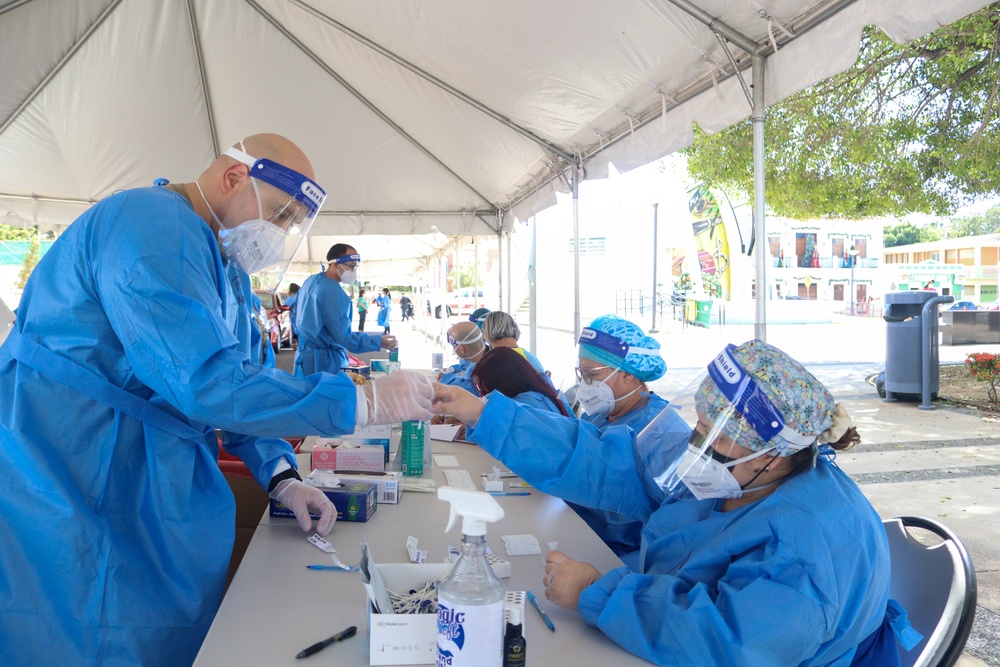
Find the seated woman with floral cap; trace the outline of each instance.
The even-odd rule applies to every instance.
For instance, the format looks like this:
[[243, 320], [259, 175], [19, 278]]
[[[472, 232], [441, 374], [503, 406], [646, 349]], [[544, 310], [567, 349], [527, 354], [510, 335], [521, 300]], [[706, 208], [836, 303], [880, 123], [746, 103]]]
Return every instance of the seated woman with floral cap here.
[[[729, 347], [709, 364], [709, 374], [686, 396], [679, 396], [639, 437], [630, 429], [612, 427], [600, 432], [589, 424], [526, 408], [496, 393], [484, 404], [467, 393], [446, 387], [436, 387], [436, 408], [476, 425], [473, 440], [541, 491], [643, 521], [641, 550], [636, 565], [603, 573], [556, 550], [546, 555], [546, 598], [580, 613], [582, 619], [634, 654], [660, 665], [899, 665], [899, 658], [887, 615], [890, 563], [888, 544], [880, 518], [855, 483], [833, 463], [833, 450], [847, 450], [860, 440], [847, 414], [822, 384], [789, 355], [759, 340]], [[661, 439], [656, 421], [679, 420], [692, 425], [691, 438], [679, 447]], [[658, 464], [652, 440], [658, 441], [664, 450]], [[593, 456], [601, 458], [602, 467], [592, 466]]]

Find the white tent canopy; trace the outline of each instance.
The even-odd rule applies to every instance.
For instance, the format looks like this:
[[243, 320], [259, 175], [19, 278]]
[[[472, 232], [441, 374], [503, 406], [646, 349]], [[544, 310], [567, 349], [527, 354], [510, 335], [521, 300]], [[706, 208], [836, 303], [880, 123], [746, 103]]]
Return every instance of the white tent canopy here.
[[[555, 191], [570, 191], [575, 164], [580, 178], [604, 178], [609, 163], [627, 171], [691, 144], [694, 121], [712, 133], [749, 116], [751, 108], [736, 70], [748, 70], [752, 54], [763, 58], [768, 105], [850, 66], [856, 59], [862, 27], [875, 23], [898, 41], [910, 40], [989, 4], [984, 0], [623, 0], [604, 2], [509, 0], [492, 4], [455, 0], [72, 0], [0, 0], [0, 220], [17, 217], [33, 224], [65, 226], [93, 202], [119, 189], [147, 185], [156, 177], [190, 181], [227, 145], [261, 130], [284, 134], [305, 148], [329, 197], [314, 230], [317, 236], [427, 234], [435, 227], [443, 235], [495, 234], [555, 202]], [[331, 244], [317, 238], [304, 262], [317, 263]]]

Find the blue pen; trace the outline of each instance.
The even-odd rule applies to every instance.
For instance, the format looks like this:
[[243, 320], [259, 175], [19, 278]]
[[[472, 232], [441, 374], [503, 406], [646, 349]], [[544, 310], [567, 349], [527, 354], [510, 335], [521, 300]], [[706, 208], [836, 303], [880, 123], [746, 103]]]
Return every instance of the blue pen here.
[[540, 615], [542, 619], [550, 630], [554, 632], [555, 628], [553, 623], [547, 613], [543, 610], [533, 592], [529, 590], [526, 594], [530, 602]]
[[494, 496], [525, 496], [532, 494], [529, 492], [489, 492], [489, 495]]
[[331, 565], [306, 565], [307, 569], [316, 570], [333, 570], [346, 571], [345, 568], [337, 566]]

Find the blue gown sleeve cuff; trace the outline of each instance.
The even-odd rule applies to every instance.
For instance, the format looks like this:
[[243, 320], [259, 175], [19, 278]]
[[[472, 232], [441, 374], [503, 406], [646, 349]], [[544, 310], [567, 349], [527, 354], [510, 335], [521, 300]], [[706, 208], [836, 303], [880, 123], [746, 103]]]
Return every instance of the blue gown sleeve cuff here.
[[606, 607], [611, 596], [622, 579], [629, 571], [627, 567], [621, 567], [607, 573], [581, 593], [578, 604], [578, 610], [581, 618], [589, 625], [597, 627], [601, 615]]

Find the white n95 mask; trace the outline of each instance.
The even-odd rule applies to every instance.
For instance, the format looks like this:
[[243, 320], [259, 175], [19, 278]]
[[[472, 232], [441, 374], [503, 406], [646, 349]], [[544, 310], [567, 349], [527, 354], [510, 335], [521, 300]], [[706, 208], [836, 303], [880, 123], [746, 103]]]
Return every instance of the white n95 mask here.
[[607, 383], [620, 369], [616, 369], [602, 380], [595, 380], [589, 385], [583, 382], [578, 385], [577, 398], [585, 412], [592, 416], [601, 416], [609, 414], [617, 402], [623, 400], [638, 391], [639, 387], [621, 397], [616, 398], [613, 391]]
[[274, 265], [281, 261], [284, 256], [286, 232], [266, 220], [259, 219], [245, 222], [232, 229], [220, 229], [219, 236], [223, 254], [247, 274], [251, 274]]
[[352, 269], [344, 272], [340, 278], [340, 283], [347, 285], [353, 285], [357, 280], [357, 270]]

